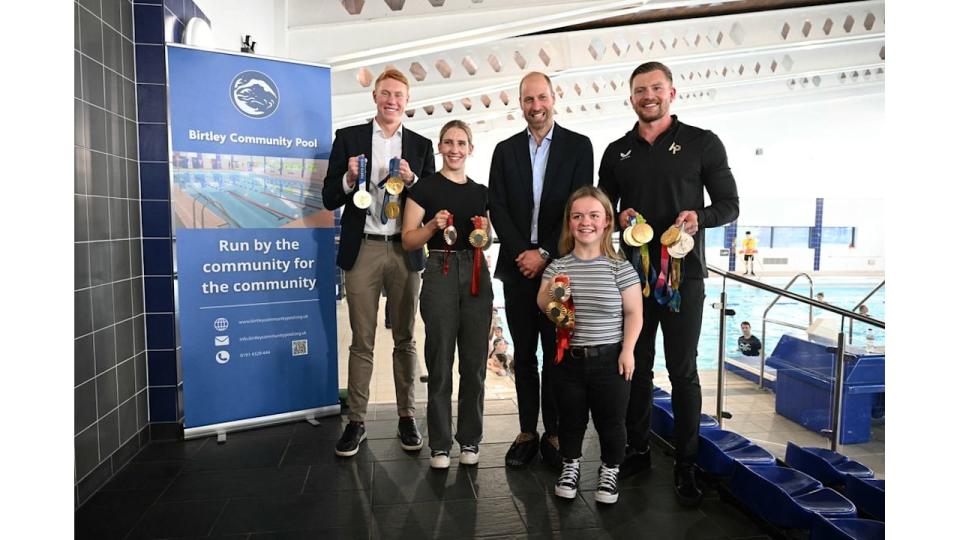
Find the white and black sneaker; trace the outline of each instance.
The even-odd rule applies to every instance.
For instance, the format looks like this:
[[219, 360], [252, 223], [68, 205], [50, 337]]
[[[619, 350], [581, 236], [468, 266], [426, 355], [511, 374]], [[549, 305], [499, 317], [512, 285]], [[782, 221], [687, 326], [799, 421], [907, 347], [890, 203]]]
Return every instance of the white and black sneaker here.
[[619, 466], [610, 467], [602, 463], [598, 472], [598, 480], [597, 489], [595, 493], [595, 500], [600, 503], [611, 504], [616, 503], [618, 499], [618, 488], [617, 483], [619, 471]]
[[555, 494], [559, 497], [567, 499], [572, 499], [576, 497], [580, 478], [580, 472], [581, 458], [575, 459], [563, 459], [561, 473], [555, 486]]
[[430, 467], [434, 469], [448, 469], [450, 465], [449, 451], [442, 451], [435, 450], [431, 452]]
[[361, 422], [350, 421], [345, 427], [342, 434], [335, 447], [335, 454], [342, 457], [351, 457], [358, 453], [360, 443], [366, 440], [366, 434], [364, 424]]
[[461, 445], [460, 450], [459, 462], [463, 465], [476, 465], [479, 460], [479, 450], [478, 445]]

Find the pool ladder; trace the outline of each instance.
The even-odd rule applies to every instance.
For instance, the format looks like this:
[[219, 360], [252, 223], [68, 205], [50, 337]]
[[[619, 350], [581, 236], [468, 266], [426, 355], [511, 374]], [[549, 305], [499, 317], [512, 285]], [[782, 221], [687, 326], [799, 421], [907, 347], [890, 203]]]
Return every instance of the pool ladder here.
[[[726, 305], [726, 287], [727, 279], [778, 295], [774, 303], [783, 296], [810, 307], [810, 317], [812, 323], [812, 308], [815, 306], [824, 311], [832, 312], [841, 316], [840, 330], [837, 337], [837, 347], [834, 365], [834, 379], [831, 409], [831, 423], [829, 429], [823, 430], [823, 434], [830, 439], [831, 450], [836, 451], [839, 445], [840, 423], [840, 414], [842, 403], [842, 382], [844, 378], [844, 361], [846, 342], [843, 329], [847, 320], [855, 320], [879, 328], [885, 328], [885, 322], [862, 315], [850, 310], [841, 308], [790, 292], [787, 288], [798, 278], [807, 274], [802, 273], [795, 276], [785, 290], [761, 282], [746, 278], [708, 264], [709, 271], [723, 278], [720, 302], [713, 305], [720, 310], [717, 381], [717, 407], [716, 418], [722, 430], [724, 418], [730, 418], [729, 413], [723, 411], [726, 320], [728, 313]], [[802, 329], [807, 328], [778, 321], [770, 321]], [[761, 388], [763, 383], [762, 373], [764, 356], [761, 356], [761, 375], [760, 382]], [[880, 284], [860, 304], [864, 302], [884, 284]], [[762, 344], [762, 355], [766, 344]], [[811, 283], [812, 295], [812, 279], [806, 276]], [[764, 324], [767, 320], [765, 311]]]

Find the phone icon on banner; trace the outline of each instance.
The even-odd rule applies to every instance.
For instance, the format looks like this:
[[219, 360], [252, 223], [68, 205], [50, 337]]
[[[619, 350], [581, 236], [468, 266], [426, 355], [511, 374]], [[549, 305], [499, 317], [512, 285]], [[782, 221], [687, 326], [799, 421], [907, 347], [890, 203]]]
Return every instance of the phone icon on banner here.
[[224, 364], [228, 362], [230, 358], [229, 352], [225, 350], [217, 351], [215, 358], [218, 364]]

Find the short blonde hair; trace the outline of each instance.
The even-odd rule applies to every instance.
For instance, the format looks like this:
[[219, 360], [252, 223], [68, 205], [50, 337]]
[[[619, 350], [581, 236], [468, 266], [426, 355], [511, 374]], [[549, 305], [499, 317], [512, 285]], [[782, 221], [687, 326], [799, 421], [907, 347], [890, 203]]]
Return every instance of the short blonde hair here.
[[403, 73], [396, 69], [392, 68], [388, 68], [381, 73], [377, 78], [374, 85], [374, 90], [375, 92], [380, 82], [386, 79], [392, 79], [400, 82], [406, 86], [409, 93], [409, 84], [408, 80]]

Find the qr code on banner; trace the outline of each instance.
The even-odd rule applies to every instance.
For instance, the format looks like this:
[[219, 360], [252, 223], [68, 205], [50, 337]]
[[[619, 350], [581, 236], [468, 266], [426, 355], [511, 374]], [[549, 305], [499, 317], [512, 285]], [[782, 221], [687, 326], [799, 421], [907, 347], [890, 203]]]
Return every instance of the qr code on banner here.
[[292, 356], [303, 356], [308, 354], [308, 340], [304, 339], [305, 340], [296, 340], [292, 341]]

